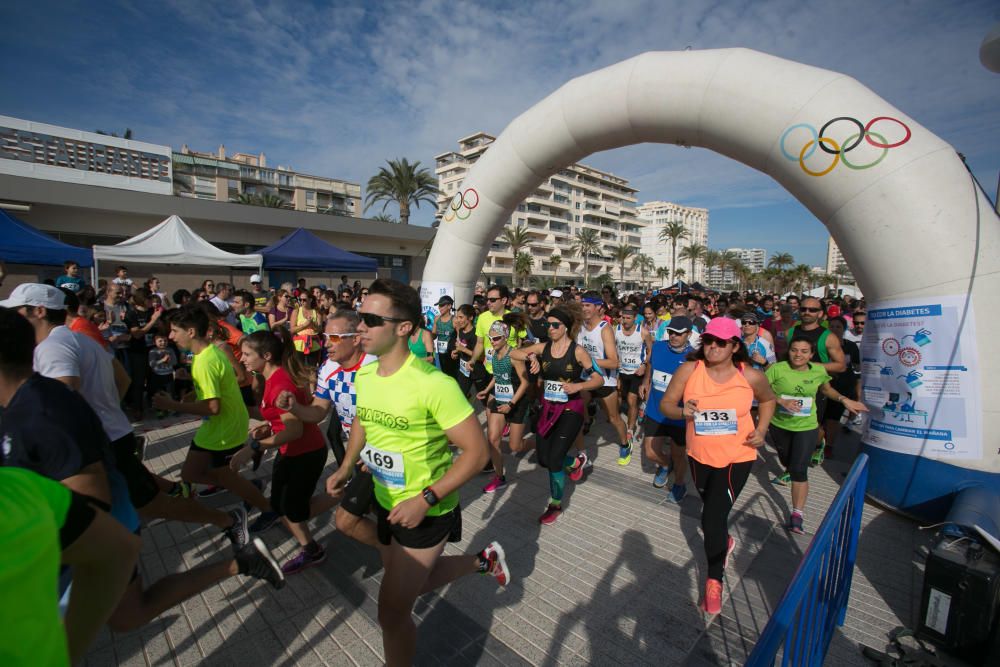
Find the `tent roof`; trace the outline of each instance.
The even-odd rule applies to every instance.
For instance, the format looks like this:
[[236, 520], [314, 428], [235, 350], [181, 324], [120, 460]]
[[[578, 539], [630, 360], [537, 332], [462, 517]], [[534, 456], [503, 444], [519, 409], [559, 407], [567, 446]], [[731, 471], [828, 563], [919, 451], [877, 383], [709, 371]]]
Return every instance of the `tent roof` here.
[[378, 263], [376, 259], [355, 254], [336, 247], [303, 228], [299, 228], [274, 244], [265, 248], [260, 251], [264, 258], [264, 268], [271, 269], [310, 270], [337, 272], [376, 272]]
[[64, 243], [32, 227], [0, 209], [0, 236], [3, 240], [0, 244], [0, 259], [9, 263], [58, 266], [69, 260], [76, 261], [82, 267], [89, 267], [93, 265], [93, 255], [90, 250]]
[[150, 229], [118, 244], [109, 246], [94, 246], [94, 259], [99, 260], [159, 264], [173, 264], [260, 269], [263, 259], [260, 254], [239, 255], [221, 250], [194, 233], [179, 216], [173, 215]]

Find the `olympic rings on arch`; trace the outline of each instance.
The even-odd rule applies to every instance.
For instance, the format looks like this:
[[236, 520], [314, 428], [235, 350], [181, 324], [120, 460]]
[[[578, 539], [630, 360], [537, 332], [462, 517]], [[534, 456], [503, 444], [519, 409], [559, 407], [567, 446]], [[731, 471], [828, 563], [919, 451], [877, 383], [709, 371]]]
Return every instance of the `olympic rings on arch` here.
[[451, 222], [455, 220], [465, 220], [469, 218], [472, 212], [479, 204], [479, 196], [477, 191], [473, 188], [469, 188], [458, 192], [452, 197], [447, 206], [447, 210], [442, 219], [446, 222]]
[[[912, 131], [904, 122], [896, 118], [887, 116], [878, 116], [865, 123], [853, 117], [842, 116], [831, 119], [822, 125], [818, 132], [813, 125], [801, 123], [790, 126], [781, 135], [779, 148], [783, 156], [790, 161], [798, 162], [801, 169], [807, 174], [813, 176], [822, 176], [829, 173], [841, 162], [850, 169], [861, 170], [871, 168], [884, 160], [889, 150], [907, 143], [912, 138]], [[860, 146], [863, 141], [876, 148], [882, 149], [882, 154], [867, 164], [859, 164], [848, 159], [846, 154]], [[873, 131], [873, 126], [881, 120], [899, 124], [905, 133], [902, 139], [890, 143], [884, 135]], [[831, 138], [823, 135], [837, 122], [847, 122], [857, 126], [857, 131], [846, 138], [841, 145]], [[789, 152], [787, 145], [788, 136], [796, 129], [805, 129], [812, 136], [797, 153]], [[824, 153], [835, 156], [830, 166], [821, 170], [813, 170], [806, 166], [806, 162], [816, 151], [817, 146]]]

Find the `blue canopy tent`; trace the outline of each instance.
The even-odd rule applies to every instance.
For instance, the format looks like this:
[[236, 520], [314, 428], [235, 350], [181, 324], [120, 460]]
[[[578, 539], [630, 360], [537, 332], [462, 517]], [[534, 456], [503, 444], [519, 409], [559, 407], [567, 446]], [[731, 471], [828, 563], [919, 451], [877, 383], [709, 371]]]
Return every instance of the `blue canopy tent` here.
[[263, 267], [268, 270], [289, 270], [355, 273], [364, 272], [376, 272], [378, 264], [376, 259], [355, 254], [336, 247], [303, 228], [299, 228], [272, 245], [258, 251], [263, 257]]
[[60, 266], [67, 260], [74, 260], [82, 267], [91, 267], [93, 263], [93, 254], [91, 250], [66, 244], [36, 229], [12, 216], [4, 210], [0, 209], [0, 260], [13, 264]]

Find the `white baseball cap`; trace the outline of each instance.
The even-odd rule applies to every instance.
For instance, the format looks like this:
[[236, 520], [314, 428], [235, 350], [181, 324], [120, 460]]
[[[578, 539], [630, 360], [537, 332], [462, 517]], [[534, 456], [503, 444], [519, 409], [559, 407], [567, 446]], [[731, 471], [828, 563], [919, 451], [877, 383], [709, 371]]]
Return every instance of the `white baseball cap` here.
[[0, 303], [0, 307], [13, 308], [18, 308], [22, 306], [40, 306], [52, 310], [62, 310], [66, 309], [65, 298], [65, 293], [56, 287], [44, 284], [30, 283], [25, 283], [19, 285], [14, 289], [9, 298]]
[[561, 290], [557, 289], [553, 289], [549, 293], [551, 297], [557, 298], [561, 298], [563, 297], [563, 293]]
[[262, 282], [261, 277], [259, 274], [253, 274], [250, 278], [250, 283], [260, 283]]

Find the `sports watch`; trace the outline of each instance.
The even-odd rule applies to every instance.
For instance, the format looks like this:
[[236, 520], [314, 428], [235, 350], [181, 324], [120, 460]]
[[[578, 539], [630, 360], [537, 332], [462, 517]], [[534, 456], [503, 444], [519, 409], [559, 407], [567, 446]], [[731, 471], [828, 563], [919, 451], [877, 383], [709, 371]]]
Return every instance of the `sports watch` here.
[[430, 486], [427, 487], [422, 490], [422, 496], [425, 501], [431, 507], [435, 506], [439, 503], [439, 499]]

